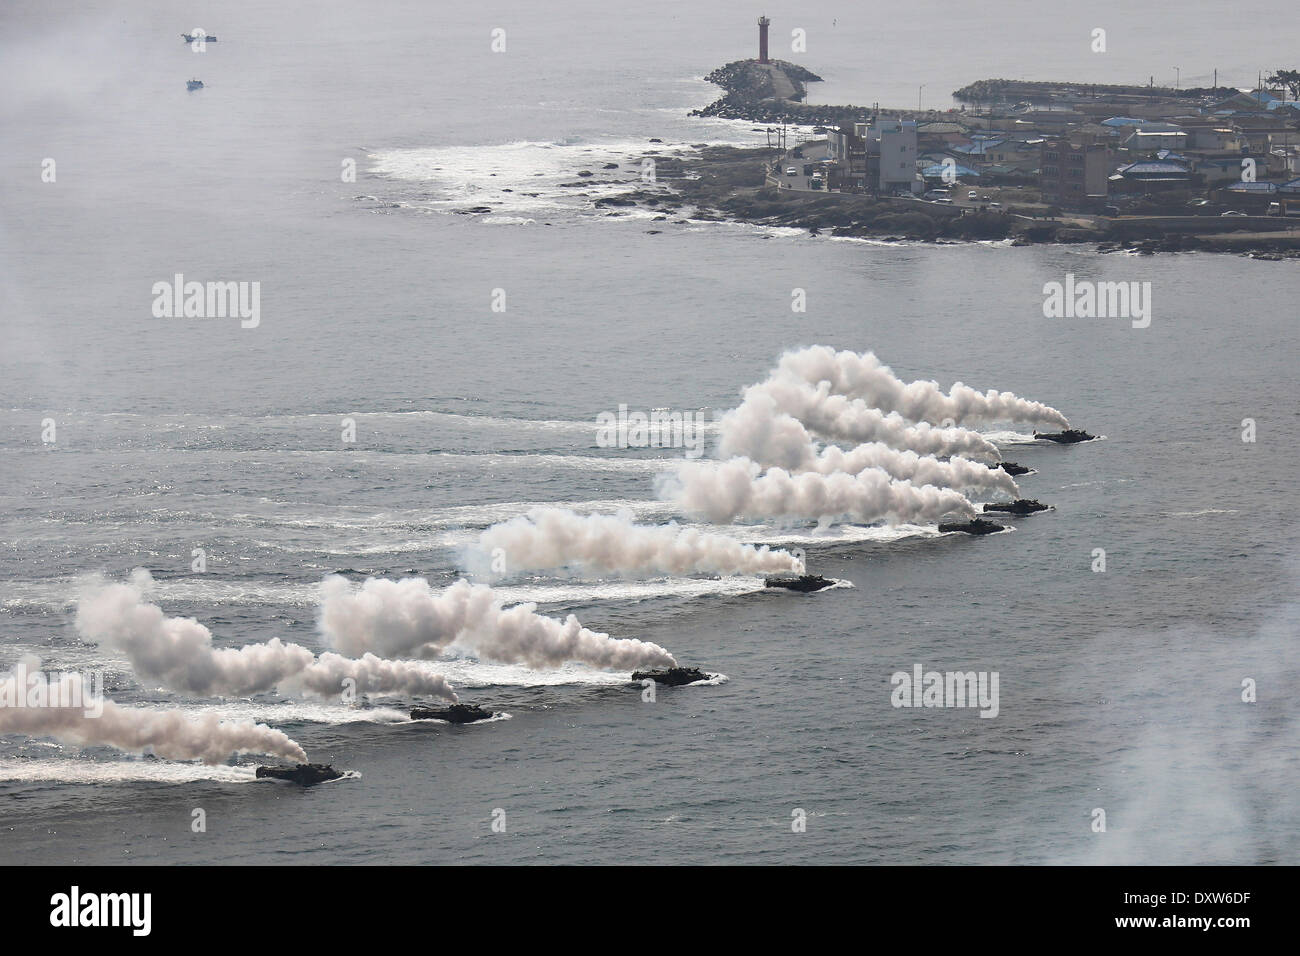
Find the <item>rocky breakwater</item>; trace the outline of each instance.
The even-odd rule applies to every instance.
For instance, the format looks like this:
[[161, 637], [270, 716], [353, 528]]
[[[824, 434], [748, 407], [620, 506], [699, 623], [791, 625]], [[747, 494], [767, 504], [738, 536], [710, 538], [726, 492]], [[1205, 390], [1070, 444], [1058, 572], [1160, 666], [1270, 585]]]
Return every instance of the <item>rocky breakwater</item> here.
[[808, 104], [804, 102], [808, 82], [821, 82], [822, 78], [797, 64], [777, 60], [765, 65], [750, 59], [732, 62], [711, 72], [705, 78], [726, 90], [724, 95], [702, 109], [692, 111], [690, 115], [742, 120], [763, 123], [788, 123], [800, 125], [838, 127], [879, 118], [940, 119], [944, 114], [932, 111], [917, 112], [893, 109], [878, 109], [852, 105]]
[[810, 106], [803, 102], [807, 94], [807, 82], [821, 82], [821, 77], [797, 64], [776, 59], [764, 65], [753, 58], [729, 63], [709, 73], [705, 79], [723, 88], [724, 95], [702, 109], [693, 111], [690, 115], [736, 119], [757, 122], [797, 121], [803, 123], [821, 123], [841, 120], [840, 114], [847, 109], [855, 114], [863, 112], [854, 107]]

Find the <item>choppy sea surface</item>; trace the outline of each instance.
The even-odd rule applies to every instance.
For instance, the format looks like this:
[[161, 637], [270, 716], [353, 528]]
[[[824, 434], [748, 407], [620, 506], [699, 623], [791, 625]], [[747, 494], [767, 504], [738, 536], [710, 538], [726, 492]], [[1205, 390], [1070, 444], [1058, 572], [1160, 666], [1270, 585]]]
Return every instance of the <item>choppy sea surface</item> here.
[[[700, 142], [754, 143], [749, 124], [686, 118], [715, 95], [701, 74], [748, 52], [753, 14], [743, 5], [666, 4], [633, 12], [577, 3], [563, 16], [516, 3], [485, 12], [402, 3], [350, 10], [234, 3], [180, 16], [164, 4], [14, 5], [0, 13], [0, 46], [25, 81], [4, 86], [0, 242], [0, 666], [34, 653], [49, 670], [102, 670], [118, 703], [262, 719], [354, 777], [307, 790], [254, 779], [252, 756], [213, 768], [17, 736], [0, 737], [0, 861], [55, 863], [797, 862], [854, 863], [1297, 863], [1296, 559], [1295, 267], [1234, 257], [1098, 255], [1087, 248], [866, 243], [593, 207], [636, 175], [647, 153], [688, 157]], [[510, 718], [466, 727], [405, 721], [406, 699], [376, 698], [357, 708], [310, 698], [194, 699], [141, 684], [125, 660], [79, 639], [72, 620], [80, 580], [149, 568], [166, 614], [197, 617], [229, 648], [277, 637], [320, 649], [315, 599], [327, 573], [454, 581], [479, 530], [542, 503], [692, 524], [655, 496], [655, 480], [680, 450], [602, 448], [595, 420], [618, 407], [723, 411], [789, 347], [819, 343], [876, 352], [903, 377], [1009, 390], [1050, 404], [1105, 440], [1066, 448], [999, 435], [1006, 456], [1034, 468], [1021, 490], [1056, 507], [989, 539], [938, 535], [932, 527], [728, 527], [741, 540], [805, 548], [810, 570], [854, 584], [811, 595], [764, 591], [761, 578], [516, 576], [504, 594], [617, 636], [653, 641], [727, 681], [660, 691], [652, 704], [622, 675], [573, 664], [552, 672], [457, 659], [446, 670], [463, 695]], [[913, 67], [901, 56], [878, 77], [847, 68], [854, 50], [885, 43], [935, 62], [931, 94], [1015, 67], [1046, 76], [1066, 41], [1023, 19], [996, 55], [904, 30], [891, 36], [824, 2], [806, 10], [811, 66], [829, 78], [819, 99], [911, 103]], [[261, 282], [261, 321], [154, 319], [151, 286], [175, 275]], [[914, 667], [999, 672], [1000, 713], [892, 707], [890, 676]], [[1152, 283], [1152, 321], [1043, 318], [1043, 284], [1075, 278]], [[1243, 35], [1216, 29], [1221, 71], [1259, 59]], [[1127, 80], [1141, 56], [1107, 66], [1067, 59], [1079, 78]], [[199, 55], [177, 36], [199, 24], [220, 39]], [[490, 53], [490, 29], [507, 29], [507, 52]], [[57, 160], [57, 181], [40, 181], [44, 157]], [[807, 312], [791, 312], [794, 288], [807, 291]], [[206, 810], [207, 833], [191, 832], [194, 809]]]

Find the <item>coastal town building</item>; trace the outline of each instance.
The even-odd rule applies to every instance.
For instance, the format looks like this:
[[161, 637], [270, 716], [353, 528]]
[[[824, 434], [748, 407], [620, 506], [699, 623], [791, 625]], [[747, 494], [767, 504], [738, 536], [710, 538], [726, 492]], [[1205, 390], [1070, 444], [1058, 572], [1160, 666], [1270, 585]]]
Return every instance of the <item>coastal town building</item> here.
[[972, 135], [970, 143], [953, 147], [951, 153], [959, 162], [980, 169], [996, 166], [1017, 170], [1031, 171], [1038, 168], [1043, 140], [1041, 136], [1021, 132], [1008, 134], [997, 133]]
[[831, 187], [860, 193], [868, 190], [867, 169], [866, 132], [867, 124], [857, 123], [830, 130], [827, 134], [828, 154], [834, 165], [832, 170]]
[[1143, 160], [1120, 166], [1114, 175], [1110, 177], [1110, 182], [1120, 191], [1147, 193], [1161, 190], [1180, 189], [1187, 188], [1192, 180], [1192, 172], [1188, 162], [1170, 158], [1164, 159]]
[[1144, 123], [1132, 129], [1120, 142], [1125, 149], [1140, 153], [1152, 153], [1161, 149], [1182, 149], [1187, 146], [1188, 133], [1179, 126], [1168, 123]]
[[1201, 155], [1192, 160], [1194, 170], [1200, 177], [1202, 182], [1205, 186], [1210, 187], [1241, 180], [1242, 166], [1240, 155], [1224, 158], [1218, 158]]
[[878, 155], [878, 189], [883, 194], [899, 192], [918, 193], [922, 190], [916, 167], [917, 153], [917, 125], [915, 121], [882, 121], [867, 129], [867, 153]]
[[968, 128], [960, 123], [947, 121], [937, 121], [917, 124], [918, 148], [925, 149], [957, 145], [967, 142], [967, 136]]
[[918, 151], [917, 123], [913, 121], [879, 121], [875, 124], [857, 123], [827, 131], [828, 155], [837, 166], [831, 183], [841, 183], [843, 188], [875, 192], [885, 195], [896, 193], [919, 193], [922, 189], [922, 181], [917, 169]]
[[1040, 186], [1044, 203], [1065, 208], [1081, 208], [1090, 201], [1104, 199], [1108, 192], [1111, 156], [1109, 147], [1103, 144], [1078, 144], [1064, 138], [1046, 139], [1041, 146], [1040, 173]]

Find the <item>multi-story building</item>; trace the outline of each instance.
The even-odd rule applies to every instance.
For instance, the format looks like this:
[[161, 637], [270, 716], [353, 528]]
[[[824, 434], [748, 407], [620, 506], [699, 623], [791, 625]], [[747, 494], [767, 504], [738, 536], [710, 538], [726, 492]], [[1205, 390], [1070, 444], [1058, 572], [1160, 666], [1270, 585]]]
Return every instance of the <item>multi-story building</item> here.
[[831, 183], [832, 187], [850, 191], [865, 191], [867, 184], [867, 165], [865, 136], [866, 124], [858, 123], [830, 130], [828, 134], [828, 155], [834, 161]]
[[917, 174], [917, 125], [915, 121], [895, 121], [880, 121], [866, 130], [867, 153], [879, 156], [877, 187], [881, 193], [920, 191], [920, 181]]
[[858, 123], [833, 130], [828, 134], [828, 151], [836, 166], [836, 181], [849, 189], [873, 190], [883, 194], [921, 191], [917, 170], [917, 125], [915, 121], [878, 121], [874, 124]]
[[1085, 145], [1072, 143], [1067, 139], [1046, 139], [1041, 146], [1040, 183], [1043, 201], [1048, 204], [1069, 208], [1079, 208], [1092, 199], [1104, 198], [1107, 194], [1111, 162], [1110, 148], [1104, 144]]

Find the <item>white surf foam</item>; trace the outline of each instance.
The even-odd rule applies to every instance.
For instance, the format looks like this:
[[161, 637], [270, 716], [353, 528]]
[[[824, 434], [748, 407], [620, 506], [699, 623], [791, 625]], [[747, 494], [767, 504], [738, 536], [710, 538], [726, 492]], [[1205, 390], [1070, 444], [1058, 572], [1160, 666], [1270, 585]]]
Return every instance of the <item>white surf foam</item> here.
[[[491, 717], [458, 726], [475, 727], [483, 724], [487, 724], [512, 719], [512, 715], [505, 711], [501, 712], [495, 712]], [[450, 725], [450, 721], [437, 718], [425, 718], [417, 721], [407, 720], [411, 723], [426, 723]]]
[[533, 670], [523, 666], [482, 662], [466, 658], [438, 661], [439, 668], [458, 691], [465, 689], [499, 686], [537, 687], [575, 685], [615, 685], [630, 682], [630, 672], [620, 673], [600, 670], [576, 663], [568, 663], [558, 668], [549, 670]]
[[712, 675], [707, 679], [696, 681], [684, 686], [692, 687], [713, 686], [719, 686], [728, 682], [731, 679], [725, 674], [718, 673]]
[[256, 781], [254, 766], [208, 765], [165, 761], [144, 758], [107, 761], [97, 761], [77, 759], [0, 759], [0, 780], [23, 782], [47, 781], [88, 784], [127, 782], [149, 782], [178, 784], [209, 780], [227, 783], [248, 783]]
[[1020, 433], [1013, 430], [1003, 430], [983, 433], [985, 438], [997, 444], [1024, 444], [1039, 441], [1031, 434]]
[[[642, 187], [640, 162], [647, 153], [668, 153], [667, 144], [651, 144], [641, 140], [567, 143], [523, 140], [500, 144], [381, 150], [370, 154], [372, 172], [395, 181], [428, 184], [434, 195], [415, 204], [451, 212], [460, 207], [488, 207], [492, 218], [507, 216], [528, 218], [549, 210], [588, 206], [595, 198]], [[603, 169], [607, 163], [618, 163], [617, 169]], [[577, 175], [584, 170], [593, 174], [584, 178]]]
[[[224, 700], [219, 702], [194, 705], [179, 705], [189, 714], [217, 713], [224, 720], [251, 720], [258, 723], [265, 723], [273, 727], [291, 723], [313, 723], [335, 725], [362, 723], [386, 724], [402, 722], [410, 718], [407, 711], [389, 707], [352, 707], [339, 703], [305, 700], [262, 701]], [[172, 709], [178, 705], [170, 703], [162, 705], [150, 705], [162, 709]], [[441, 670], [430, 662], [430, 670]]]
[[699, 597], [711, 595], [741, 594], [763, 589], [762, 577], [736, 575], [718, 579], [666, 578], [643, 580], [580, 582], [553, 584], [505, 585], [493, 588], [507, 603], [572, 604], [593, 601], [634, 601], [670, 597]]

